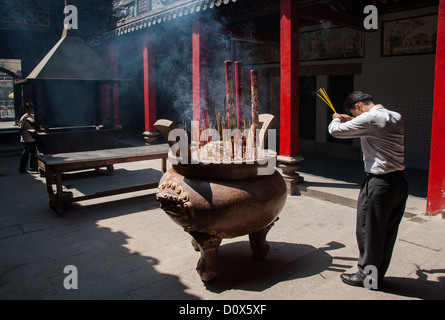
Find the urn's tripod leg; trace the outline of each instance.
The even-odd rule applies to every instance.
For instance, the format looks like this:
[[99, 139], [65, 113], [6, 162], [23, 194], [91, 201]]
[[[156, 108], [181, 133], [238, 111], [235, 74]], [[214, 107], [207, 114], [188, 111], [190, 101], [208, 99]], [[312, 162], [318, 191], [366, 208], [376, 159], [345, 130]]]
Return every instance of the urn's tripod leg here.
[[252, 252], [254, 259], [264, 259], [268, 252], [270, 247], [268, 243], [266, 242], [266, 238], [267, 234], [273, 225], [273, 222], [272, 224], [265, 228], [257, 232], [250, 234], [249, 235], [249, 239]]
[[218, 249], [220, 245], [222, 238], [215, 236], [202, 233], [193, 233], [192, 235], [193, 237], [192, 244], [195, 250], [199, 249], [201, 256], [198, 262], [196, 269], [202, 280], [203, 281], [209, 281], [215, 278], [217, 274], [216, 261]]

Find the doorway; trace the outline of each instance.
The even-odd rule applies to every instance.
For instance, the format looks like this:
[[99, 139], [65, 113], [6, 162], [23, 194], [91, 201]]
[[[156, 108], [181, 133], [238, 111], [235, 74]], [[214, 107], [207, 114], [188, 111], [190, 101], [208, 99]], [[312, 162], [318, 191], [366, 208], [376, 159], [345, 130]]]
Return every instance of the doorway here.
[[316, 88], [316, 76], [305, 76], [300, 78], [300, 105], [299, 118], [300, 134], [300, 138], [315, 141], [316, 139], [316, 94], [315, 96]]

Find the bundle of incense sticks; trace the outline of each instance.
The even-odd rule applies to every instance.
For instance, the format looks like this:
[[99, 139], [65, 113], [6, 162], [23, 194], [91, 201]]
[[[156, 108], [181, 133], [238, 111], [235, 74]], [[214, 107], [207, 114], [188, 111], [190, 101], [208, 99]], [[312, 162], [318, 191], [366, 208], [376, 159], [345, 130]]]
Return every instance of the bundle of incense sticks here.
[[[258, 84], [258, 72], [255, 70], [250, 70], [251, 78], [251, 120], [246, 133], [246, 122], [244, 114], [243, 89], [242, 63], [237, 61], [235, 64], [235, 75], [233, 69], [232, 61], [225, 61], [225, 71], [226, 93], [225, 98], [226, 114], [222, 117], [215, 107], [215, 123], [214, 128], [218, 133], [221, 139], [220, 145], [223, 151], [226, 150], [231, 160], [235, 160], [235, 152], [237, 160], [240, 154], [242, 159], [256, 159], [257, 155], [256, 144], [257, 129], [259, 129], [259, 107]], [[200, 138], [199, 149], [202, 149], [202, 157], [224, 157], [222, 152], [219, 156], [216, 150], [216, 144], [209, 144], [212, 140], [210, 135]], [[199, 131], [201, 132], [206, 129], [212, 129], [207, 108], [202, 108], [200, 116]], [[228, 129], [230, 133], [237, 128], [237, 134], [227, 134], [224, 129]], [[216, 152], [212, 152], [214, 148]]]
[[326, 105], [332, 109], [334, 113], [337, 113], [325, 89], [321, 88], [320, 90], [319, 88], [319, 94], [316, 95], [326, 104]]

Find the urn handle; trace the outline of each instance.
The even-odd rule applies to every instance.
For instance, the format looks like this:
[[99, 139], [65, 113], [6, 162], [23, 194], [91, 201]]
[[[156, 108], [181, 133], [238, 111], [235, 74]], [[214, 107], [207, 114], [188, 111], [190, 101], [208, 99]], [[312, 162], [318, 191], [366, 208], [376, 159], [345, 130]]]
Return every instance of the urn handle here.
[[[181, 149], [187, 148], [187, 154], [189, 159], [191, 154], [190, 149], [190, 145], [188, 144], [188, 140], [186, 132], [184, 130], [180, 130], [176, 123], [170, 120], [164, 119], [159, 119], [154, 123], [154, 127], [158, 130], [167, 141], [171, 149], [171, 147], [179, 142], [180, 146], [176, 152], [176, 157], [180, 157]], [[169, 135], [174, 129], [174, 137]], [[172, 138], [176, 138], [175, 140], [171, 140]]]

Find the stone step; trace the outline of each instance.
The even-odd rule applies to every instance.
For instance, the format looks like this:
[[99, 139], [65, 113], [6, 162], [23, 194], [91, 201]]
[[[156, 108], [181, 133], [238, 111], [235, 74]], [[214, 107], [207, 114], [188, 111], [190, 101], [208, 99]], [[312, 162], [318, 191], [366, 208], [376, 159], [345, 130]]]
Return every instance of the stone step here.
[[[358, 184], [325, 178], [321, 176], [310, 175], [305, 173], [301, 175], [305, 180], [299, 186], [301, 194], [323, 200], [353, 208], [356, 208], [360, 190], [360, 186]], [[424, 198], [409, 195], [407, 202], [405, 213], [405, 217], [413, 219], [423, 219], [422, 216], [424, 216], [426, 211], [426, 199]]]

